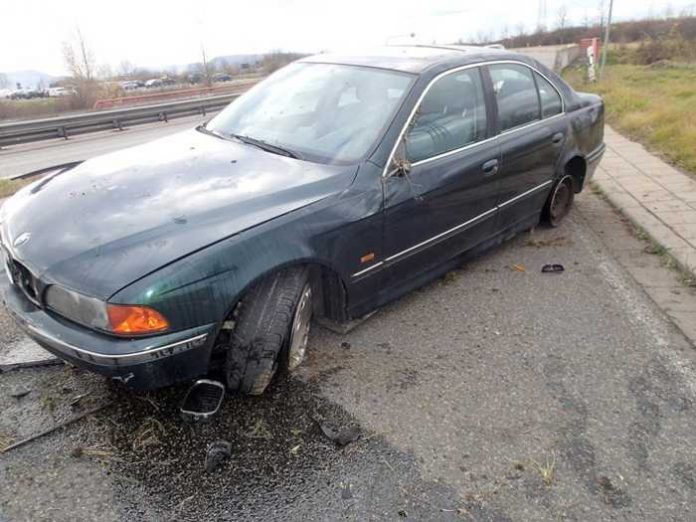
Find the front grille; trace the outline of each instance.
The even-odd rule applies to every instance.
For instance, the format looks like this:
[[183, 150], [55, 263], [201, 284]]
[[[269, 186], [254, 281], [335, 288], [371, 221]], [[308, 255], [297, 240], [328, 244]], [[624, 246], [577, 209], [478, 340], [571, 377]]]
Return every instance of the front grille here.
[[35, 305], [40, 306], [39, 289], [40, 286], [39, 281], [24, 265], [10, 257], [6, 253], [7, 266], [10, 277], [10, 281], [19, 288], [30, 301]]

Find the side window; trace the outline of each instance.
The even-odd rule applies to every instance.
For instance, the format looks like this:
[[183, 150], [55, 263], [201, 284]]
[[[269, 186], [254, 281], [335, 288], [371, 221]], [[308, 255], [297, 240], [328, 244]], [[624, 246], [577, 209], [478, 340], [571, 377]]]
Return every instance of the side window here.
[[542, 110], [542, 118], [546, 118], [561, 113], [562, 109], [562, 105], [561, 98], [557, 90], [542, 76], [537, 73], [534, 74], [536, 79], [540, 97]]
[[537, 92], [531, 70], [523, 65], [507, 64], [489, 66], [490, 73], [496, 97], [501, 131], [503, 131], [532, 122], [540, 118], [540, 110]]
[[457, 149], [485, 138], [486, 134], [486, 111], [484, 93], [479, 68], [471, 68], [444, 76], [431, 86], [421, 103], [406, 138], [406, 151], [409, 161], [415, 162]]

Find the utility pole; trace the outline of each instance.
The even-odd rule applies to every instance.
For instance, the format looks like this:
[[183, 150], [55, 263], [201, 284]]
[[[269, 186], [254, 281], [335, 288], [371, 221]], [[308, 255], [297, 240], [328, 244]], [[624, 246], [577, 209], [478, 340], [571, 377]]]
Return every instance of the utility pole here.
[[613, 5], [613, 0], [609, 0], [609, 10], [606, 24], [605, 29], [604, 40], [602, 50], [601, 62], [600, 66], [599, 75], [600, 79], [602, 78], [605, 65], [606, 61], [607, 49], [609, 44]]

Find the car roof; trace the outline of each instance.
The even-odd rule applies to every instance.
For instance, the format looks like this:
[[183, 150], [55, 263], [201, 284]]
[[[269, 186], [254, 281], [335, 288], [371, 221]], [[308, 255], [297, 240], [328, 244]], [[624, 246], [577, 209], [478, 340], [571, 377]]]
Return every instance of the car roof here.
[[326, 53], [314, 55], [300, 60], [301, 62], [324, 63], [373, 67], [410, 73], [419, 74], [430, 68], [445, 65], [454, 67], [486, 61], [515, 58], [519, 60], [522, 56], [502, 49], [472, 46], [454, 45], [401, 45], [382, 47], [354, 54]]

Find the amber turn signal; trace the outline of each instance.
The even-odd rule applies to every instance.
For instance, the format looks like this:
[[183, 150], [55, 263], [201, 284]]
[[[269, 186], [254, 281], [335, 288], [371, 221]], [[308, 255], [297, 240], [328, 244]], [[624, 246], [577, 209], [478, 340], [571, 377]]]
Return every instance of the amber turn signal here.
[[169, 323], [160, 313], [149, 307], [129, 305], [120, 305], [108, 304], [107, 309], [110, 327], [113, 332], [119, 334], [142, 334], [160, 332], [169, 328]]

